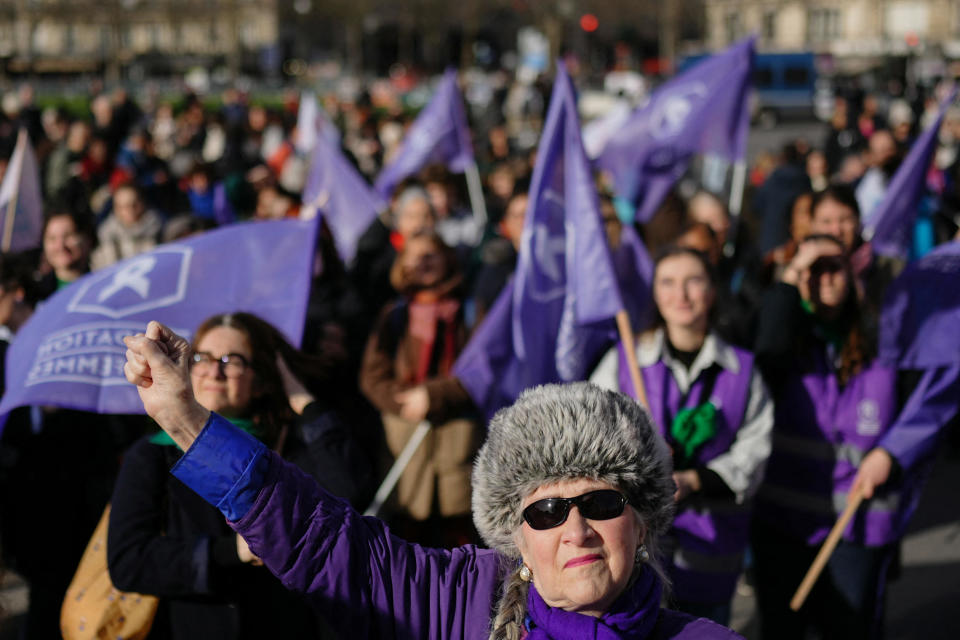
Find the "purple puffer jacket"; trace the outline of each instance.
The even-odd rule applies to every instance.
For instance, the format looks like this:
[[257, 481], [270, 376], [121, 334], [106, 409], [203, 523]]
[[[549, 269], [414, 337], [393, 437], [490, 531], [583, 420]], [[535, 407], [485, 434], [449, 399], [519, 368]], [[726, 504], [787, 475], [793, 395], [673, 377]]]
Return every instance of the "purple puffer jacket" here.
[[[326, 493], [314, 480], [214, 413], [204, 430], [174, 468], [172, 473], [223, 512], [233, 528], [247, 541], [251, 549], [288, 588], [305, 594], [330, 623], [346, 637], [364, 638], [449, 640], [453, 639], [486, 640], [500, 582], [511, 563], [494, 551], [465, 546], [451, 551], [425, 548], [397, 539], [379, 519], [359, 515], [347, 503]], [[632, 640], [734, 640], [740, 635], [706, 620], [662, 609], [652, 633]]]

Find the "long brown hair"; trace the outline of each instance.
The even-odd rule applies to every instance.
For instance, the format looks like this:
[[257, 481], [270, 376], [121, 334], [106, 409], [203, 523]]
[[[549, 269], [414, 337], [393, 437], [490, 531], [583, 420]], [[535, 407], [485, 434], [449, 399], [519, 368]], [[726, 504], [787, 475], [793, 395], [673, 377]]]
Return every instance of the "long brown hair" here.
[[290, 370], [315, 397], [326, 397], [326, 387], [331, 375], [320, 359], [303, 353], [292, 346], [274, 326], [255, 315], [243, 312], [212, 315], [197, 328], [191, 345], [194, 350], [208, 332], [217, 327], [228, 327], [240, 332], [247, 338], [252, 354], [250, 365], [254, 372], [254, 395], [248, 408], [249, 416], [262, 432], [262, 438], [268, 445], [273, 446], [282, 428], [295, 418], [288, 399], [277, 363], [278, 355], [282, 357]]

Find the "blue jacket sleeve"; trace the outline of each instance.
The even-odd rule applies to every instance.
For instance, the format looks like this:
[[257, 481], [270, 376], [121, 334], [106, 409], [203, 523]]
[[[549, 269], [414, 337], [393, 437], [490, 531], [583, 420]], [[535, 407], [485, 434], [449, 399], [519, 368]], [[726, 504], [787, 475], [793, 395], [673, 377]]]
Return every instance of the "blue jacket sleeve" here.
[[379, 519], [362, 516], [347, 503], [329, 494], [303, 472], [271, 452], [266, 480], [252, 508], [238, 521], [230, 523], [255, 553], [288, 589], [301, 592], [343, 637], [401, 640], [405, 638], [487, 640], [494, 595], [505, 565], [496, 552], [468, 546], [447, 550], [425, 548], [396, 538]]
[[361, 516], [349, 504], [324, 491], [316, 481], [216, 414], [212, 414], [206, 427], [173, 469], [174, 475], [210, 503], [218, 507], [254, 552], [288, 589], [304, 593], [316, 609], [346, 637], [396, 639], [405, 638], [485, 640], [488, 636], [494, 595], [505, 565], [497, 552], [466, 546], [451, 551], [425, 548], [395, 538], [380, 520]]
[[912, 469], [917, 461], [925, 457], [932, 449], [940, 432], [956, 413], [960, 402], [960, 365], [926, 370], [890, 430], [884, 436], [878, 445], [893, 456], [903, 469]]
[[264, 483], [269, 462], [269, 451], [264, 444], [215, 413], [211, 413], [209, 420], [190, 448], [172, 469], [173, 475], [222, 512], [229, 521], [238, 520], [249, 511]]

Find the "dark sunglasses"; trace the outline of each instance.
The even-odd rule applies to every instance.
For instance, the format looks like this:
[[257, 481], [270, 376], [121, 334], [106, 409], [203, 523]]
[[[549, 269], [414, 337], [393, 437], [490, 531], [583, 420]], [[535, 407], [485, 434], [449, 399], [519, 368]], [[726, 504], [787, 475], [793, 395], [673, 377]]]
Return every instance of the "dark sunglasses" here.
[[573, 498], [548, 498], [536, 501], [525, 508], [522, 513], [524, 519], [530, 527], [536, 530], [543, 530], [552, 528], [563, 524], [567, 519], [571, 506], [576, 505], [582, 517], [593, 520], [606, 520], [619, 517], [623, 512], [628, 499], [616, 490], [604, 489], [589, 492]]

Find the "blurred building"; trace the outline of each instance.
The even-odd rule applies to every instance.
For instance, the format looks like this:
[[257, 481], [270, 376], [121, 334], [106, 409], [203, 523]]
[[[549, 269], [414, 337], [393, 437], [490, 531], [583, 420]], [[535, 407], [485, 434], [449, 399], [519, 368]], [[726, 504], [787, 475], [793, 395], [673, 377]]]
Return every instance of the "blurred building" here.
[[336, 60], [355, 70], [364, 69], [383, 75], [396, 63], [434, 72], [449, 64], [510, 68], [518, 53], [518, 34], [530, 28], [537, 30], [550, 42], [550, 56], [570, 53], [592, 68], [614, 67], [627, 56], [633, 65], [659, 57], [670, 58], [687, 41], [702, 41], [704, 32], [703, 0], [492, 0], [281, 0], [281, 48], [288, 57], [306, 60]]
[[258, 66], [278, 40], [278, 0], [1, 0], [0, 5], [0, 63], [8, 74], [46, 74], [85, 72], [119, 73], [120, 69], [136, 71], [133, 75], [183, 71], [193, 66], [224, 65], [234, 70]]
[[135, 80], [142, 77], [181, 73], [193, 67], [218, 68], [254, 75], [265, 75], [282, 70], [293, 75], [315, 62], [332, 62], [337, 68], [386, 74], [397, 64], [433, 73], [450, 64], [509, 68], [517, 54], [519, 32], [533, 27], [550, 42], [552, 56], [570, 53], [594, 69], [633, 66], [671, 58], [685, 43], [704, 39], [704, 0], [467, 0], [181, 0], [0, 0], [0, 72], [11, 74], [104, 73], [117, 79]]
[[960, 0], [705, 0], [707, 27], [706, 44], [712, 49], [720, 48], [750, 33], [759, 33], [759, 44], [762, 49], [784, 51], [809, 51], [832, 55], [840, 59], [876, 56], [900, 55], [938, 50], [951, 55], [960, 52]]

